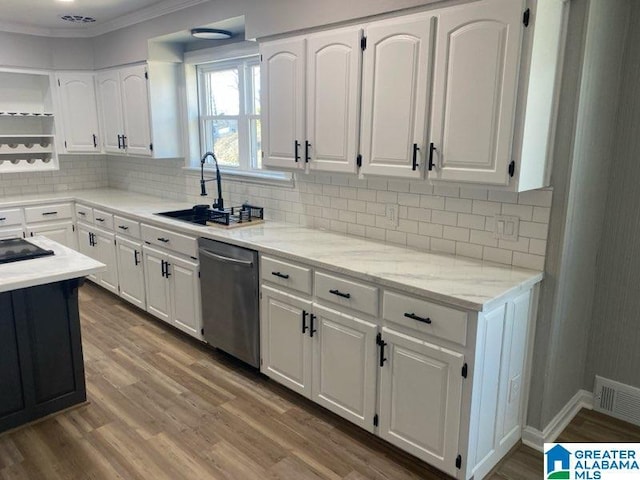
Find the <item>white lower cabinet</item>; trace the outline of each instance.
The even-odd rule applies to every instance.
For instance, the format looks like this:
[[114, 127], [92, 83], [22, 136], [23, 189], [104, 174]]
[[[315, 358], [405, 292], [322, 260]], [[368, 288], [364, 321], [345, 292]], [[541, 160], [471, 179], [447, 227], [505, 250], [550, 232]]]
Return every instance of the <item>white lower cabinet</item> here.
[[73, 249], [77, 249], [76, 237], [73, 223], [70, 219], [66, 221], [28, 225], [26, 229], [28, 236], [42, 235], [54, 241]]
[[417, 456], [450, 475], [456, 476], [455, 459], [459, 451], [458, 446], [463, 378], [461, 374], [464, 363], [463, 354], [445, 349], [414, 337], [406, 335], [384, 327], [381, 332], [382, 364], [380, 370], [380, 414], [379, 435], [391, 443]]
[[118, 294], [118, 266], [115, 239], [115, 234], [79, 222], [78, 227], [78, 250], [82, 253], [106, 265], [106, 269], [103, 272], [88, 276], [91, 280], [113, 293]]
[[136, 306], [142, 309], [146, 308], [144, 280], [144, 272], [142, 260], [142, 242], [137, 240], [132, 240], [116, 235], [117, 260], [120, 291], [120, 296], [124, 299]]
[[202, 321], [199, 279], [199, 264], [195, 261], [188, 260], [174, 255], [164, 250], [143, 245], [144, 280], [146, 297], [147, 311], [162, 320], [198, 339], [202, 339]]
[[24, 238], [25, 234], [23, 229], [20, 227], [16, 228], [0, 228], [0, 240], [6, 239], [17, 238]]

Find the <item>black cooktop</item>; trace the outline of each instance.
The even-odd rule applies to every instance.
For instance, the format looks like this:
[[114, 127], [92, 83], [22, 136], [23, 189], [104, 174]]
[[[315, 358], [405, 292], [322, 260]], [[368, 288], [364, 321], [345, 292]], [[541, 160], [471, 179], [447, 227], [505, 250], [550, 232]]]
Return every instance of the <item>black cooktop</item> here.
[[13, 238], [11, 239], [0, 240], [0, 264], [24, 260], [45, 256], [54, 255], [54, 251], [43, 249], [21, 238]]

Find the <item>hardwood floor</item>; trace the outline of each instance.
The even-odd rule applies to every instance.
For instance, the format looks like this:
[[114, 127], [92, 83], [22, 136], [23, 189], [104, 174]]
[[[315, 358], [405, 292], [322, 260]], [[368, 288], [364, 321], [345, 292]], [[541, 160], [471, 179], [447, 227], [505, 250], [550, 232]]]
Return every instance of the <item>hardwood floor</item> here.
[[[268, 479], [392, 480], [449, 478], [432, 468], [280, 386], [223, 354], [201, 345], [91, 284], [87, 284], [80, 291], [84, 351], [89, 404], [60, 414], [33, 425], [0, 436], [0, 479], [172, 479], [230, 479], [237, 480]], [[592, 412], [581, 412], [563, 434], [563, 440], [613, 440], [640, 441], [640, 430]], [[499, 467], [491, 479], [538, 479], [542, 470], [542, 455], [521, 445]]]

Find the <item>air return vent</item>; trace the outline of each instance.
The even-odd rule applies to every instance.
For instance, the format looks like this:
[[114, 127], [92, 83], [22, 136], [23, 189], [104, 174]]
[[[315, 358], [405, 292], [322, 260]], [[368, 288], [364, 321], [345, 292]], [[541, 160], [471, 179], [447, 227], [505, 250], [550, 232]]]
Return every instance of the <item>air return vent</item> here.
[[63, 20], [74, 23], [93, 23], [97, 20], [94, 18], [89, 16], [75, 15], [63, 15], [59, 17]]
[[596, 377], [594, 396], [594, 409], [625, 421], [638, 425], [640, 425], [640, 389], [597, 376]]

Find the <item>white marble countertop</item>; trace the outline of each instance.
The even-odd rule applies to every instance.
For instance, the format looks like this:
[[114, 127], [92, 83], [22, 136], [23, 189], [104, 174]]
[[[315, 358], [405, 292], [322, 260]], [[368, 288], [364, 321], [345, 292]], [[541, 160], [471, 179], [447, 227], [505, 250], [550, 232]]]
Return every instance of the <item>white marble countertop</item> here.
[[42, 248], [54, 251], [54, 255], [15, 262], [0, 264], [0, 292], [4, 292], [62, 281], [74, 278], [84, 277], [90, 274], [97, 273], [106, 269], [105, 265], [49, 239], [42, 236], [30, 237], [28, 241]]
[[527, 289], [543, 279], [542, 272], [449, 255], [430, 253], [325, 231], [272, 221], [252, 226], [230, 229], [200, 226], [155, 215], [157, 212], [189, 208], [192, 204], [112, 189], [80, 191], [33, 195], [0, 199], [0, 208], [16, 205], [36, 204], [54, 201], [76, 201], [172, 230], [226, 242], [338, 272], [472, 311], [482, 311], [512, 294]]

